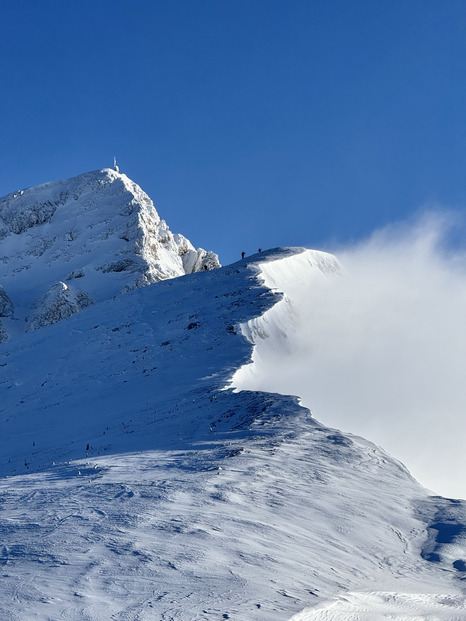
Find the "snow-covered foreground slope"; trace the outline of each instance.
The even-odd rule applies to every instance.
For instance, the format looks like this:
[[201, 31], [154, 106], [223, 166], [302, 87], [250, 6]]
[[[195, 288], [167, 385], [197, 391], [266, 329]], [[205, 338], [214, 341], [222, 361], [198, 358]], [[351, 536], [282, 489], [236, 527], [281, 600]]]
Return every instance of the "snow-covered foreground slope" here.
[[381, 621], [385, 620], [408, 621], [423, 621], [427, 620], [446, 621], [457, 621], [463, 619], [466, 612], [466, 605], [463, 597], [451, 595], [440, 595], [384, 592], [363, 592], [361, 593], [347, 593], [339, 600], [316, 610], [306, 610], [292, 617], [292, 621]]
[[0, 199], [0, 320], [4, 325], [4, 330], [12, 335], [53, 323], [80, 310], [80, 304], [70, 304], [70, 300], [85, 297], [87, 303], [100, 302], [126, 291], [165, 279], [219, 267], [217, 254], [200, 249], [196, 250], [186, 238], [170, 231], [165, 221], [160, 219], [152, 201], [142, 189], [125, 175], [109, 168], [83, 174], [73, 178], [48, 183], [13, 193]]
[[[0, 561], [2, 565], [0, 619], [135, 620], [286, 620], [295, 615], [321, 614], [310, 619], [345, 618], [325, 615], [332, 601], [345, 599], [355, 604], [346, 618], [379, 618], [381, 591], [401, 603], [406, 594], [426, 604], [450, 606], [450, 613], [431, 618], [465, 619], [464, 598], [466, 511], [464, 503], [429, 496], [400, 464], [368, 441], [321, 426], [292, 396], [226, 389], [237, 369], [251, 360], [252, 346], [238, 328], [271, 309], [282, 297], [265, 286], [260, 273], [304, 264], [311, 280], [315, 270], [333, 271], [336, 262], [327, 255], [279, 249], [224, 268], [160, 282], [87, 308], [67, 320], [3, 343], [0, 350], [0, 476]], [[354, 606], [375, 612], [373, 617], [353, 616]]]

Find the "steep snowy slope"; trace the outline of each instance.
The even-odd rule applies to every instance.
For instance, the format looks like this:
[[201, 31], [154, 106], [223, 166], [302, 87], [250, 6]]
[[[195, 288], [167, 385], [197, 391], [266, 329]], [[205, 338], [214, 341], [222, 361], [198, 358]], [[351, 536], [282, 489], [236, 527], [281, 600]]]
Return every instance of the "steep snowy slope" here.
[[241, 332], [254, 347], [251, 362], [240, 367], [232, 377], [231, 386], [241, 390], [250, 388], [250, 386], [258, 383], [256, 375], [263, 368], [264, 359], [279, 360], [286, 360], [286, 355], [293, 354], [299, 342], [299, 327], [296, 322], [297, 314], [294, 300], [298, 299], [303, 289], [311, 290], [324, 280], [340, 276], [343, 268], [334, 256], [324, 252], [307, 250], [303, 252], [297, 252], [283, 261], [262, 262], [260, 266], [259, 277], [265, 286], [274, 291], [279, 291], [282, 295], [282, 299], [261, 315], [241, 324]]
[[[105, 300], [123, 292], [168, 278], [219, 267], [217, 254], [195, 249], [183, 235], [172, 234], [164, 220], [161, 220], [150, 198], [133, 182], [124, 175], [110, 169], [103, 169], [68, 179], [49, 183], [17, 192], [0, 199], [0, 284], [0, 319], [8, 332], [13, 334], [45, 325], [76, 312], [83, 306], [79, 301], [86, 300], [84, 305]], [[34, 319], [25, 324], [32, 312]]]
[[69, 319], [2, 344], [0, 351], [0, 560], [2, 564], [0, 619], [134, 620], [286, 620], [299, 612], [301, 619], [346, 618], [326, 615], [332, 600], [347, 602], [348, 618], [407, 618], [393, 616], [393, 610], [417, 601], [437, 619], [466, 619], [464, 592], [466, 509], [462, 502], [429, 497], [400, 464], [368, 441], [323, 427], [291, 396], [226, 389], [238, 367], [250, 361], [253, 347], [239, 329], [268, 311], [283, 297], [264, 285], [263, 271], [270, 280], [288, 267], [303, 270], [303, 282], [331, 274], [339, 265], [329, 255], [289, 249], [269, 252], [225, 268], [164, 281], [89, 307]]

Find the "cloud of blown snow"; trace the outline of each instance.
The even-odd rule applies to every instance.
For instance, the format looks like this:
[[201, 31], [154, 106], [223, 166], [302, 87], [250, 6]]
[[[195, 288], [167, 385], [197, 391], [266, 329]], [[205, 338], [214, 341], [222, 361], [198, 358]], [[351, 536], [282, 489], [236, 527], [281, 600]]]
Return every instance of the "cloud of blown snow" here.
[[452, 214], [430, 213], [412, 222], [392, 226], [376, 233], [363, 243], [335, 252], [344, 267], [344, 275], [324, 279], [293, 292], [297, 321], [289, 336], [291, 347], [270, 347], [266, 355], [257, 356], [253, 372], [239, 383], [239, 388], [251, 388], [299, 395], [315, 417], [323, 423], [370, 439], [404, 462], [421, 484], [441, 495], [466, 498], [466, 451], [463, 446], [466, 429], [466, 254], [457, 243], [452, 251], [452, 237], [463, 226]]

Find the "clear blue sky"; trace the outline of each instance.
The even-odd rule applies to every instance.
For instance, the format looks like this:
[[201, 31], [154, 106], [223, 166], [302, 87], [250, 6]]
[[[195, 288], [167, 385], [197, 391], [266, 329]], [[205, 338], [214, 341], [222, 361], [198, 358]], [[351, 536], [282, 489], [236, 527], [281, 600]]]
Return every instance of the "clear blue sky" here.
[[304, 245], [324, 249], [335, 243], [359, 239], [375, 228], [410, 215], [425, 204], [435, 202], [463, 212], [466, 207], [466, 4], [465, 0], [116, 0], [67, 2], [58, 0], [0, 0], [0, 195], [32, 185], [111, 165], [116, 154], [122, 170], [143, 187], [173, 231], [183, 233], [196, 245], [217, 251], [223, 264], [238, 259], [241, 253], [281, 245]]

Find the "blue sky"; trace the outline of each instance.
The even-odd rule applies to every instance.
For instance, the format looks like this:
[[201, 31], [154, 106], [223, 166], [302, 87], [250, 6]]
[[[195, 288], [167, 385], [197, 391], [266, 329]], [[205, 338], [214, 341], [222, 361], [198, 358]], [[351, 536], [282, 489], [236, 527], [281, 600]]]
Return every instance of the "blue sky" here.
[[60, 2], [56, 0], [0, 0], [0, 195], [28, 186], [111, 165], [116, 154], [122, 171], [143, 187], [173, 231], [185, 234], [196, 245], [217, 251], [223, 264], [236, 260], [241, 253], [281, 245], [303, 245], [324, 249], [363, 238], [376, 228], [407, 217], [427, 205], [437, 204], [461, 212], [465, 210], [466, 111], [466, 3], [462, 0], [344, 0], [193, 0]]

